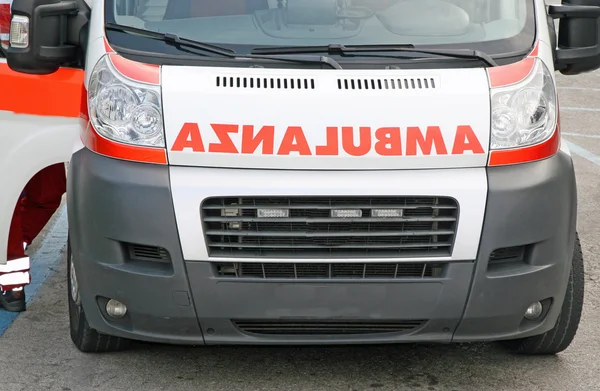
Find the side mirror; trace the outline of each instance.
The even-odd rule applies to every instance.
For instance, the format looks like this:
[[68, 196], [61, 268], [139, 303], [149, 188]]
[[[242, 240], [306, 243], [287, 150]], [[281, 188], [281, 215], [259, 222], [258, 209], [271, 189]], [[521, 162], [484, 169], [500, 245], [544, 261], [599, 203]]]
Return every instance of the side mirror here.
[[549, 5], [548, 10], [549, 16], [553, 19], [559, 19], [558, 45], [555, 55], [555, 69], [566, 75], [576, 75], [581, 73], [593, 71], [600, 68], [600, 0], [563, 0], [563, 5]]
[[62, 66], [66, 64], [77, 64], [83, 60], [85, 52], [82, 48], [86, 44], [87, 34], [87, 26], [89, 19], [90, 9], [85, 0], [14, 0], [12, 6], [12, 15], [10, 31], [10, 44], [6, 52], [7, 65], [14, 71], [32, 74], [49, 74], [55, 72]]

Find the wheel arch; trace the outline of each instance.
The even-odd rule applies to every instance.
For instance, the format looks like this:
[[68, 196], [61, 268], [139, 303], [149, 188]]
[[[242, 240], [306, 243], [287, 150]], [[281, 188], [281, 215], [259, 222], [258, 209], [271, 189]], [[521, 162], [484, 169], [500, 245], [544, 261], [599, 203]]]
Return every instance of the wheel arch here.
[[72, 154], [83, 147], [79, 134], [80, 126], [77, 119], [69, 118], [26, 116], [22, 119], [15, 115], [12, 121], [2, 121], [4, 116], [0, 111], [0, 123], [3, 129], [11, 129], [0, 132], [0, 185], [2, 189], [0, 200], [0, 259], [0, 265], [6, 263], [9, 230], [15, 206], [23, 190], [32, 177], [45, 168], [54, 164], [69, 162]]

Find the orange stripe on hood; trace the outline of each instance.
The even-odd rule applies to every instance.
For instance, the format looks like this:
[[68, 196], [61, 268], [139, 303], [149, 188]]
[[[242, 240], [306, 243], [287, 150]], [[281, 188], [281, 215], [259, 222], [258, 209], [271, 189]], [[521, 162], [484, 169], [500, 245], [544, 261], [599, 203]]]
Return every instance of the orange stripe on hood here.
[[6, 62], [0, 62], [0, 84], [3, 92], [0, 96], [0, 110], [22, 114], [78, 118], [81, 113], [81, 104], [84, 76], [84, 70], [63, 68], [52, 74], [46, 75], [34, 75], [19, 73], [10, 69]]
[[521, 82], [532, 72], [535, 64], [535, 58], [539, 56], [540, 42], [536, 41], [534, 48], [527, 57], [517, 62], [507, 65], [489, 68], [487, 69], [490, 81], [490, 85], [492, 88], [509, 86]]

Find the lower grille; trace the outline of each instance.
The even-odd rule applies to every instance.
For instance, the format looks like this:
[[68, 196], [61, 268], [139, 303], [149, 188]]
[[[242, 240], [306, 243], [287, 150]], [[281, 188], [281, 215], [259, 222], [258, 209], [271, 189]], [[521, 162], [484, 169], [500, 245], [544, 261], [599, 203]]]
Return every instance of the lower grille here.
[[427, 257], [451, 255], [458, 218], [458, 205], [454, 199], [439, 197], [391, 197], [247, 197], [231, 198], [219, 197], [206, 199], [202, 205], [202, 219], [209, 256], [214, 257], [324, 258]]
[[253, 334], [274, 335], [345, 335], [410, 332], [423, 325], [427, 321], [423, 320], [372, 321], [332, 321], [310, 320], [284, 321], [278, 320], [274, 321], [264, 320], [232, 320], [233, 324], [239, 329], [244, 332]]
[[136, 261], [145, 261], [166, 262], [170, 262], [170, 257], [166, 249], [160, 247], [143, 245], [134, 244], [128, 243], [130, 244], [126, 244], [129, 256], [130, 259]]
[[312, 278], [333, 279], [355, 278], [362, 279], [368, 279], [381, 278], [385, 279], [408, 278], [429, 278], [442, 277], [446, 264], [418, 263], [290, 263], [216, 263], [216, 274], [221, 277], [276, 279], [308, 279]]
[[497, 249], [490, 254], [489, 263], [492, 264], [506, 263], [519, 262], [524, 262], [525, 256], [526, 246], [517, 246], [513, 247]]

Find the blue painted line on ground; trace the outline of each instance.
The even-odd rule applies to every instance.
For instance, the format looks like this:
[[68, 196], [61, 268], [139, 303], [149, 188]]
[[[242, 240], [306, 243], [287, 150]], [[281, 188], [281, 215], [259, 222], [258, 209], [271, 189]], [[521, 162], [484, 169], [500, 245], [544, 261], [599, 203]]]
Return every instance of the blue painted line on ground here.
[[[64, 250], [66, 246], [68, 230], [67, 223], [67, 214], [66, 207], [63, 205], [59, 210], [56, 217], [49, 228], [38, 249], [34, 254], [30, 254], [31, 262], [31, 284], [25, 287], [26, 299], [28, 305], [35, 297], [46, 279], [54, 273], [55, 267], [61, 258]], [[6, 331], [18, 316], [20, 314], [3, 311], [5, 310], [0, 309], [0, 336]]]

